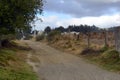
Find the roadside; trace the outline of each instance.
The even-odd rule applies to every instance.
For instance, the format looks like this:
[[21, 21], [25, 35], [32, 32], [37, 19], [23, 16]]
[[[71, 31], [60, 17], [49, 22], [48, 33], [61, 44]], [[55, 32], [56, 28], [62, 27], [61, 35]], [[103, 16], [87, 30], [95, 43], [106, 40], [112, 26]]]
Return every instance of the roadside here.
[[[87, 44], [87, 43], [86, 39], [79, 39], [81, 40], [72, 39], [68, 36], [64, 36], [56, 35], [56, 37], [53, 37], [51, 41], [47, 40], [43, 40], [43, 42], [51, 46], [52, 47], [64, 52], [78, 56], [81, 58], [82, 58], [90, 62], [91, 63], [95, 64], [104, 69], [107, 70], [115, 72], [120, 73], [120, 63], [119, 52], [117, 52], [114, 48], [114, 46], [104, 46], [104, 42], [101, 42], [101, 45], [99, 41], [101, 40], [97, 40], [97, 43], [94, 43], [94, 44], [91, 42], [92, 43], [90, 47], [88, 49]], [[95, 41], [94, 39], [93, 41]], [[98, 43], [100, 44], [97, 44]]]
[[[26, 41], [27, 44], [33, 49], [32, 56], [37, 57], [32, 60], [34, 61], [29, 61], [35, 64], [34, 69], [38, 75], [41, 79], [42, 80], [118, 80], [120, 79], [120, 75], [115, 73], [111, 72], [101, 69], [100, 68], [96, 66], [86, 62], [81, 58], [78, 57], [71, 54], [68, 54], [55, 49], [43, 43], [30, 41]], [[29, 57], [31, 56], [30, 54]]]
[[37, 76], [36, 76], [35, 72], [32, 71], [32, 67], [29, 66], [26, 62], [27, 52], [25, 52], [29, 50], [28, 48], [24, 46], [25, 47], [19, 46], [18, 47], [19, 44], [16, 45], [18, 46], [15, 47], [4, 48], [0, 49], [0, 80], [37, 80]]
[[51, 42], [53, 43], [46, 43], [49, 45], [59, 50], [73, 55], [78, 56], [81, 58], [82, 58], [88, 62], [95, 64], [102, 68], [106, 70], [115, 72], [120, 73], [120, 62], [119, 53], [115, 50], [113, 49], [115, 48], [109, 47], [111, 48], [104, 47], [97, 49], [91, 48], [87, 48], [83, 47], [85, 46], [83, 43], [74, 41], [73, 42], [65, 43], [69, 41], [65, 40], [67, 41], [63, 40], [65, 41], [60, 40], [62, 41]]

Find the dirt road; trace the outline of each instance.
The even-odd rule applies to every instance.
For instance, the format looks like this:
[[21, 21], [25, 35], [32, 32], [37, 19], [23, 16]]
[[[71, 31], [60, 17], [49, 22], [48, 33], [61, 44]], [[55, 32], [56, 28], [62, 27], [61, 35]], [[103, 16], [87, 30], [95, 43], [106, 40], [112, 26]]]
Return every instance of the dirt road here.
[[26, 41], [27, 45], [28, 43], [30, 47], [33, 48], [34, 51], [29, 54], [28, 57], [29, 58], [33, 56], [38, 60], [38, 62], [34, 62], [33, 60], [33, 62], [28, 59], [28, 63], [32, 66], [33, 66], [34, 70], [37, 72], [38, 76], [39, 76], [43, 79], [41, 80], [120, 80], [120, 75], [115, 73], [109, 72], [105, 70], [103, 70], [94, 65], [88, 63], [84, 61], [80, 58], [76, 56], [69, 54], [64, 53], [48, 46], [42, 43], [29, 41]]

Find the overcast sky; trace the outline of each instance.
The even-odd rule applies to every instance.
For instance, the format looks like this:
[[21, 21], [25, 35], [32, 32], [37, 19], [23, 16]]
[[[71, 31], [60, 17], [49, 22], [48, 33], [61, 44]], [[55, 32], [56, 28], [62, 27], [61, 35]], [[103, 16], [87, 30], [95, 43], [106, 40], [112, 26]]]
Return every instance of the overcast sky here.
[[52, 28], [62, 26], [67, 27], [68, 25], [72, 25], [76, 24], [77, 25], [84, 24], [93, 25], [93, 24], [99, 27], [103, 27], [101, 28], [108, 27], [116, 26], [120, 25], [120, 0], [46, 0], [46, 3], [44, 4], [43, 15], [37, 15], [42, 18], [43, 22], [42, 23], [39, 21], [36, 22], [36, 29], [41, 30], [42, 30], [47, 26], [51, 26]]

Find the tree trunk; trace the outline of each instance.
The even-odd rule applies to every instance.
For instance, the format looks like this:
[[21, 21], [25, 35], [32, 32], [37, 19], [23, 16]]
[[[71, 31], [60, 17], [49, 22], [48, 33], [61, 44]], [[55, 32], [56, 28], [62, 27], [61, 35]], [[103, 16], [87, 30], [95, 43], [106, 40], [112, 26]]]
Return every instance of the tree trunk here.
[[0, 49], [2, 46], [2, 41], [0, 39]]
[[10, 47], [11, 46], [9, 40], [8, 39], [4, 39], [2, 40], [1, 41], [1, 47]]

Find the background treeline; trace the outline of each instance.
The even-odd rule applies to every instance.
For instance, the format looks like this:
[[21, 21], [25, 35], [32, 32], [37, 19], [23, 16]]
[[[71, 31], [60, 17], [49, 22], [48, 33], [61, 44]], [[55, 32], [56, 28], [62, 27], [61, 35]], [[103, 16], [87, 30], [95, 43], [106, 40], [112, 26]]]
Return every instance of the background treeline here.
[[[62, 26], [57, 27], [53, 29], [49, 26], [46, 27], [44, 31], [44, 35], [43, 33], [42, 37], [39, 37], [38, 35], [37, 39], [38, 41], [44, 38], [43, 36], [45, 35], [46, 36], [48, 41], [50, 41], [54, 40], [54, 37], [55, 39], [57, 35], [61, 35], [61, 33], [67, 34], [65, 33], [72, 33], [70, 34], [69, 35], [69, 36], [73, 34], [74, 39], [79, 40], [81, 36], [81, 39], [85, 39], [87, 40], [87, 44], [89, 48], [90, 47], [91, 39], [92, 38], [96, 36], [96, 40], [98, 38], [100, 38], [104, 40], [104, 45], [107, 46], [108, 46], [108, 41], [111, 41], [108, 39], [112, 39], [116, 40], [113, 42], [117, 43], [114, 45], [117, 45], [118, 44], [120, 39], [118, 39], [120, 36], [116, 34], [119, 34], [119, 31], [115, 31], [118, 30], [119, 26], [117, 27], [104, 28], [100, 28], [94, 25], [90, 26], [88, 25], [84, 25], [80, 24], [82, 25], [70, 25], [66, 28], [65, 28]], [[116, 49], [117, 50], [118, 50], [117, 46]], [[62, 36], [64, 36], [63, 34]]]
[[100, 28], [94, 25], [90, 26], [88, 25], [84, 25], [80, 24], [82, 25], [70, 25], [66, 28], [62, 27], [64, 26], [57, 27], [53, 29], [52, 30], [50, 26], [47, 26], [44, 31], [46, 33], [48, 33], [53, 30], [60, 31], [61, 33], [66, 32], [78, 32], [86, 34], [86, 33], [91, 32], [103, 32], [105, 30], [113, 32], [115, 28], [116, 27], [106, 28]]

